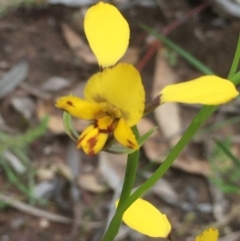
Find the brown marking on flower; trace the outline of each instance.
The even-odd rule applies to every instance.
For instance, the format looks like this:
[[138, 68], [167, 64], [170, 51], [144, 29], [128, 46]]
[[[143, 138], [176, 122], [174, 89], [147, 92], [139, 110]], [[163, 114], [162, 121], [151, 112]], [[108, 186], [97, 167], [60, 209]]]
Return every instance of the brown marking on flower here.
[[112, 124], [108, 126], [108, 132], [111, 133], [113, 132], [116, 127], [119, 120], [120, 119], [116, 119], [111, 123]]
[[97, 119], [93, 121], [94, 128], [98, 128], [98, 119]]
[[104, 129], [99, 129], [99, 131], [100, 133], [109, 134], [109, 131]]
[[74, 106], [72, 102], [71, 101], [67, 101], [67, 105], [72, 106]]
[[94, 152], [94, 148], [97, 143], [97, 136], [98, 135], [94, 136], [87, 140], [89, 141], [87, 141], [89, 145], [89, 151], [88, 155], [90, 155], [91, 156], [97, 154]]
[[136, 147], [136, 145], [132, 142], [129, 140], [127, 140], [127, 144], [128, 143], [126, 146], [131, 149], [135, 149]]
[[98, 121], [97, 119], [94, 124], [96, 128], [97, 127], [101, 133], [109, 134], [113, 132], [113, 131], [116, 127], [116, 125], [118, 121], [117, 118], [116, 120], [112, 120], [112, 122], [108, 125], [106, 129], [103, 129], [99, 128]]

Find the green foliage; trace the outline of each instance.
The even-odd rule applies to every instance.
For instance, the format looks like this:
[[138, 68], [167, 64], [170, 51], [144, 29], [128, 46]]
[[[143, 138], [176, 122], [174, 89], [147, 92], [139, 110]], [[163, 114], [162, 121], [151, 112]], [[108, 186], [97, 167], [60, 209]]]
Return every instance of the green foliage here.
[[217, 141], [216, 139], [216, 144], [212, 154], [209, 158], [209, 162], [211, 167], [212, 174], [210, 178], [210, 181], [214, 184], [224, 193], [239, 193], [240, 173], [240, 160], [233, 154], [231, 150], [232, 148], [232, 144], [230, 140], [231, 139], [227, 139], [223, 141]]
[[6, 0], [8, 1], [3, 1], [3, 3], [0, 2], [0, 17], [2, 17], [9, 13], [10, 11], [23, 7], [27, 9], [28, 9], [45, 6], [47, 3], [47, 1], [45, 0]]
[[4, 153], [3, 152], [3, 151], [16, 147], [23, 147], [31, 143], [36, 139], [42, 135], [46, 132], [48, 119], [46, 116], [37, 127], [33, 129], [28, 130], [25, 134], [16, 136], [14, 137], [4, 133], [0, 133], [0, 154]]
[[[0, 166], [4, 171], [8, 180], [7, 184], [11, 184], [30, 199], [30, 203], [34, 203], [36, 198], [32, 194], [34, 174], [34, 170], [32, 170], [31, 164], [27, 153], [27, 149], [28, 145], [41, 136], [46, 132], [47, 128], [48, 119], [49, 118], [45, 117], [38, 126], [34, 128], [29, 130], [24, 134], [13, 137], [6, 133], [0, 131]], [[25, 175], [20, 174], [13, 170], [12, 166], [10, 165], [8, 160], [7, 160], [5, 155], [4, 155], [7, 151], [13, 154], [26, 169], [27, 170]], [[46, 203], [41, 200], [37, 201], [43, 204]], [[0, 205], [0, 207], [5, 207], [5, 205]], [[27, 185], [25, 184], [27, 181]]]
[[177, 66], [178, 62], [178, 54], [177, 52], [173, 50], [168, 48], [164, 48], [163, 56], [167, 59], [169, 65], [173, 67]]

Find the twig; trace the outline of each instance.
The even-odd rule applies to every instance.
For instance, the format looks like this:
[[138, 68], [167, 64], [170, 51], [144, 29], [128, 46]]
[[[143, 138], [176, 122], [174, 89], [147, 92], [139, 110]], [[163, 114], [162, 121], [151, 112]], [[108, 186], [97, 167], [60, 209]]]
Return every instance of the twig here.
[[[16, 199], [12, 197], [10, 197], [1, 193], [0, 194], [0, 202], [3, 202], [12, 207], [18, 210], [34, 216], [35, 216], [48, 219], [49, 221], [61, 223], [66, 224], [71, 224], [73, 223], [73, 219], [64, 216], [51, 213], [38, 208], [33, 207]], [[89, 228], [98, 228], [102, 226], [104, 222], [100, 221], [94, 222], [84, 221], [83, 224]]]
[[33, 207], [20, 201], [6, 195], [0, 193], [0, 201], [1, 201], [14, 208], [18, 210], [34, 216], [35, 216], [48, 219], [50, 221], [67, 224], [72, 222], [74, 221], [70, 218], [55, 214], [50, 213], [46, 211]]
[[27, 92], [41, 99], [46, 100], [50, 99], [51, 97], [51, 95], [40, 89], [32, 86], [26, 83], [23, 83], [20, 85], [22, 89], [23, 89]]

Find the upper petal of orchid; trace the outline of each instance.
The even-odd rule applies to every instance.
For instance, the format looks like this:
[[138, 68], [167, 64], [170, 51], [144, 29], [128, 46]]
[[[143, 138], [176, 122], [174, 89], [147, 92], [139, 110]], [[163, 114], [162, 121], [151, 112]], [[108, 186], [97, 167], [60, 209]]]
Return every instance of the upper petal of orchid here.
[[[165, 214], [163, 214], [156, 208], [150, 203], [143, 199], [139, 198], [126, 210], [123, 216], [123, 220], [128, 226], [137, 231], [143, 234], [147, 235], [151, 237], [160, 237], [165, 238], [170, 234], [171, 230], [171, 225], [168, 220]], [[116, 205], [117, 207], [118, 202], [117, 200]]]
[[219, 233], [217, 229], [213, 228], [209, 228], [207, 229], [196, 237], [195, 240], [196, 241], [217, 241], [218, 239]]
[[107, 3], [100, 2], [88, 9], [84, 21], [84, 30], [90, 46], [92, 50], [97, 58], [99, 65], [103, 67], [103, 68], [115, 65], [118, 60], [123, 56], [127, 49], [129, 41], [130, 33], [129, 26], [127, 22], [121, 14], [116, 7]]
[[161, 91], [160, 95], [160, 99], [161, 103], [170, 102], [177, 102], [193, 104], [216, 105], [223, 104], [235, 98], [239, 94], [235, 87], [233, 83], [226, 79], [221, 78], [213, 75], [206, 75], [208, 76], [203, 76], [194, 80], [172, 85], [167, 86]]
[[92, 120], [96, 118], [97, 116], [101, 116], [102, 109], [102, 105], [97, 103], [91, 103], [87, 101], [82, 99], [75, 96], [66, 96], [59, 98], [56, 102], [56, 107], [57, 107], [64, 110], [73, 116], [79, 118], [86, 120]]
[[140, 75], [138, 71], [132, 65], [128, 64], [120, 63], [114, 67], [106, 69], [92, 76], [89, 80], [85, 88], [84, 93], [86, 100], [90, 102], [100, 103], [101, 102], [107, 102], [113, 109], [108, 111], [113, 111], [116, 107], [116, 111], [115, 115], [119, 115], [118, 118], [122, 117], [130, 127], [131, 126], [135, 125], [141, 118], [143, 114], [145, 98], [145, 94]]

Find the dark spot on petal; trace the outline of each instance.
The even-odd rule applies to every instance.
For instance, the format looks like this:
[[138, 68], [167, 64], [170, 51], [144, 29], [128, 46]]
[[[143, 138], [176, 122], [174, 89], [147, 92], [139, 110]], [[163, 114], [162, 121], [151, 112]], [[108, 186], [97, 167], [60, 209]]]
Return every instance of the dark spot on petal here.
[[134, 143], [129, 140], [127, 140], [128, 144], [127, 145], [128, 148], [133, 149], [134, 149], [135, 145]]
[[71, 101], [67, 101], [67, 105], [72, 106], [73, 106], [73, 103]]
[[108, 130], [100, 129], [99, 128], [100, 133], [109, 134], [109, 131]]
[[97, 153], [94, 152], [94, 148], [97, 142], [97, 136], [95, 136], [93, 137], [87, 140], [89, 141], [87, 141], [89, 145], [89, 150], [88, 155], [91, 156], [95, 155]]
[[133, 145], [135, 144], [129, 140], [127, 140], [128, 144]]
[[97, 140], [97, 136], [95, 136], [89, 139], [87, 140], [89, 141], [87, 141], [90, 147], [90, 149], [94, 148], [95, 144], [96, 146]]
[[119, 119], [115, 119], [111, 124], [112, 125], [108, 126], [108, 132], [114, 132], [112, 131], [116, 128], [117, 122], [118, 124]]

